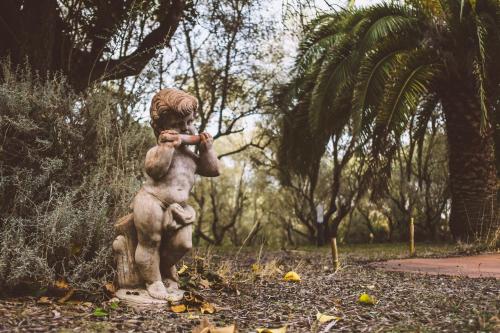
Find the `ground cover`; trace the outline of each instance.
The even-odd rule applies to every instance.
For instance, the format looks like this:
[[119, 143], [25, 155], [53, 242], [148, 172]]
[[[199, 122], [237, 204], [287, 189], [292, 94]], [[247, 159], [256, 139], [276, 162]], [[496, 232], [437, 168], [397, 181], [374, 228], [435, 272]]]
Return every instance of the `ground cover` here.
[[[218, 326], [236, 324], [241, 332], [251, 332], [258, 328], [277, 328], [287, 326], [287, 332], [454, 332], [494, 332], [500, 330], [500, 280], [489, 278], [476, 279], [445, 276], [426, 276], [415, 273], [388, 272], [374, 268], [367, 262], [408, 256], [406, 244], [390, 245], [367, 245], [340, 247], [342, 266], [338, 272], [332, 272], [328, 249], [275, 250], [257, 249], [239, 251], [237, 249], [197, 250], [185, 260], [181, 275], [182, 283], [191, 290], [191, 301], [185, 303], [188, 312], [176, 313], [169, 307], [154, 310], [138, 311], [113, 301], [66, 300], [59, 304], [56, 298], [35, 296], [0, 299], [0, 331], [89, 331], [112, 332], [116, 331], [189, 332], [205, 317]], [[427, 257], [455, 255], [457, 250], [452, 246], [442, 245], [438, 246], [417, 244], [418, 254]], [[283, 276], [291, 270], [299, 274], [301, 282], [284, 281]], [[358, 299], [363, 292], [375, 298], [376, 304], [361, 304]], [[328, 323], [320, 323], [317, 319], [317, 312], [337, 317]]]

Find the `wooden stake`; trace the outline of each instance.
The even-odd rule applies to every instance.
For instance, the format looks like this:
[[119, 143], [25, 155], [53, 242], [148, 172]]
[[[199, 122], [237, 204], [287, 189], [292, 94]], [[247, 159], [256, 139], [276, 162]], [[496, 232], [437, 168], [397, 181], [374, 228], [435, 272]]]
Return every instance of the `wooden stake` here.
[[410, 255], [411, 257], [415, 256], [415, 252], [414, 233], [414, 219], [415, 218], [411, 217], [409, 227], [409, 249]]
[[338, 251], [337, 246], [336, 237], [332, 237], [334, 238], [331, 238], [331, 246], [333, 263], [334, 271], [337, 271], [339, 268], [339, 266]]

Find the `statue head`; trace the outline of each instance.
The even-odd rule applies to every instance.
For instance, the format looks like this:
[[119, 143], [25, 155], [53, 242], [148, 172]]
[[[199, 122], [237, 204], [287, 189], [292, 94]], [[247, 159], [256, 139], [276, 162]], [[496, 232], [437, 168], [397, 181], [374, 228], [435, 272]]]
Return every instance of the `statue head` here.
[[155, 94], [152, 100], [150, 109], [151, 121], [151, 125], [157, 138], [162, 131], [169, 129], [175, 130], [180, 133], [189, 134], [195, 134], [195, 130], [192, 124], [196, 116], [196, 112], [198, 107], [198, 100], [193, 96], [180, 90], [171, 88], [161, 90]]

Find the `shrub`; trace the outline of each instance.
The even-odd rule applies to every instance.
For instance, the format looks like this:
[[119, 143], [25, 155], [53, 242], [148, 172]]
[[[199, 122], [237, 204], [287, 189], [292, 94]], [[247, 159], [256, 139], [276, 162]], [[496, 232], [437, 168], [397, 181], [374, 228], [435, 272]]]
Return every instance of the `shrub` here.
[[0, 216], [0, 288], [5, 291], [20, 285], [46, 286], [56, 279], [65, 278], [72, 286], [82, 289], [92, 289], [113, 277], [111, 245], [114, 234], [112, 226], [117, 216], [126, 213], [134, 193], [140, 186], [142, 163], [146, 150], [154, 142], [151, 130], [134, 119], [130, 113], [130, 108], [123, 102], [130, 100], [109, 88], [103, 87], [96, 88], [84, 95], [76, 95], [68, 89], [64, 78], [56, 76], [50, 79], [42, 79], [22, 70], [12, 73], [5, 64], [2, 68], [0, 87]]

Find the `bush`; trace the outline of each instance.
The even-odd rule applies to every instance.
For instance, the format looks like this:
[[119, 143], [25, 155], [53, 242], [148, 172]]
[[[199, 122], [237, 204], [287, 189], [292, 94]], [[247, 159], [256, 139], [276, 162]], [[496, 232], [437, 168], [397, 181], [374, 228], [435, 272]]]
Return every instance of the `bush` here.
[[82, 289], [92, 289], [111, 279], [113, 272], [111, 245], [114, 235], [112, 224], [118, 216], [127, 212], [130, 201], [140, 185], [142, 164], [146, 149], [154, 143], [151, 130], [134, 119], [123, 101], [129, 100], [110, 89], [99, 88], [80, 96], [70, 92], [62, 76], [44, 80], [25, 71], [11, 72], [6, 64], [1, 75], [0, 90], [0, 134], [2, 139], [0, 149], [0, 286], [4, 290], [27, 284], [36, 287], [47, 286], [56, 279], [65, 278], [72, 286]]

